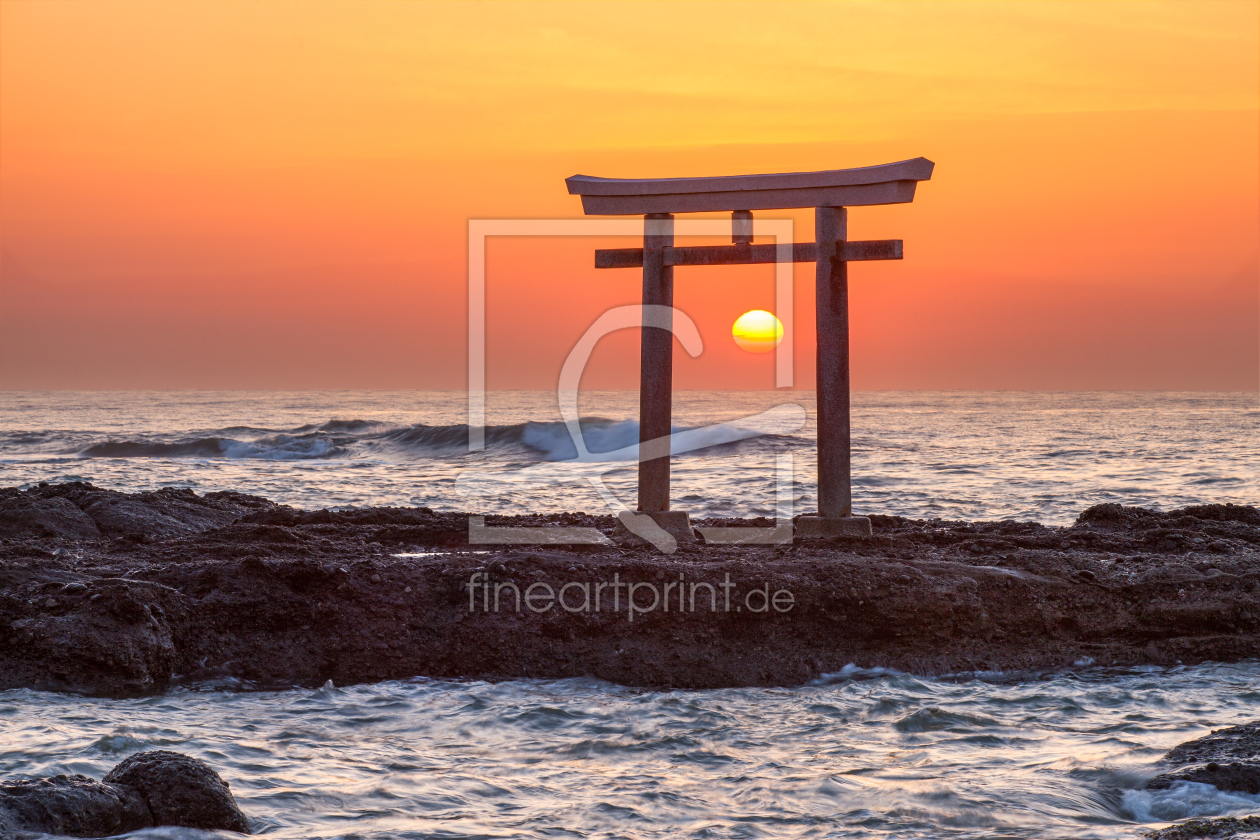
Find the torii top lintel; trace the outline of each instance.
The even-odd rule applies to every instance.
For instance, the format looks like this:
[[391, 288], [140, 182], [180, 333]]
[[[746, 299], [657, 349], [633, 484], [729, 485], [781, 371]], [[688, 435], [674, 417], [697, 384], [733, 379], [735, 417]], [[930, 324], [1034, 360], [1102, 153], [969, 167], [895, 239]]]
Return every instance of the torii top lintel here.
[[930, 180], [935, 163], [920, 157], [899, 162], [867, 167], [808, 172], [693, 178], [639, 179], [615, 179], [578, 175], [565, 179], [569, 193], [581, 196], [585, 215], [645, 215], [649, 214], [855, 206], [906, 203], [913, 201], [917, 181]]

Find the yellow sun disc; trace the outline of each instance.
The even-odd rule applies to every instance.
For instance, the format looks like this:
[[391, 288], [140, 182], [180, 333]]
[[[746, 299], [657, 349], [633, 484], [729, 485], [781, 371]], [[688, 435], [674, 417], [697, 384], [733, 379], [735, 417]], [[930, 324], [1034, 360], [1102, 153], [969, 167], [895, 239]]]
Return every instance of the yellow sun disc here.
[[732, 329], [733, 338], [737, 345], [746, 351], [754, 353], [763, 353], [772, 351], [783, 339], [783, 325], [775, 315], [765, 310], [752, 310], [741, 315], [735, 322]]

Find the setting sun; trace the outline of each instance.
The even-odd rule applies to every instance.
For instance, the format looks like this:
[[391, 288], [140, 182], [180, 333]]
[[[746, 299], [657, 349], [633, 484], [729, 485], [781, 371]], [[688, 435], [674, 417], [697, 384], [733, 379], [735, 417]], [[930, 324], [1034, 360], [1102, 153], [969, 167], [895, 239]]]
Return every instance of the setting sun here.
[[783, 325], [775, 315], [765, 310], [752, 310], [741, 315], [735, 322], [732, 328], [733, 339], [740, 348], [753, 353], [764, 353], [773, 350], [783, 339]]

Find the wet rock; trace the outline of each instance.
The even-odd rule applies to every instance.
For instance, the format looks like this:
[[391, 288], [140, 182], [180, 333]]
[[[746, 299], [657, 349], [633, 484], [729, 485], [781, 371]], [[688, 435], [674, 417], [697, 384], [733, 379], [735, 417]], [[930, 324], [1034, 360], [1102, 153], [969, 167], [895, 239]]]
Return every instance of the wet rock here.
[[1207, 736], [1180, 744], [1166, 754], [1164, 760], [1178, 768], [1151, 778], [1146, 787], [1153, 790], [1167, 789], [1179, 781], [1199, 782], [1212, 785], [1223, 791], [1239, 792], [1254, 795], [1260, 793], [1260, 721], [1213, 731]]
[[94, 494], [81, 502], [83, 512], [91, 518], [104, 535], [139, 535], [142, 542], [152, 543], [154, 537], [198, 532], [225, 525], [240, 518], [243, 512], [210, 505], [191, 491], [179, 491], [167, 488], [153, 493], [133, 494]]
[[1149, 840], [1198, 840], [1202, 838], [1235, 838], [1260, 836], [1260, 817], [1248, 816], [1243, 818], [1225, 817], [1207, 820], [1192, 820], [1142, 835]]
[[113, 769], [105, 778], [104, 782], [128, 787], [137, 790], [146, 803], [156, 825], [169, 825], [212, 830], [220, 829], [250, 834], [248, 821], [237, 805], [226, 782], [205, 762], [174, 752], [161, 750], [145, 752], [131, 756]]
[[1106, 503], [1092, 506], [1081, 513], [1076, 520], [1076, 525], [1092, 525], [1097, 527], [1114, 528], [1126, 528], [1139, 527], [1153, 518], [1153, 512], [1143, 508], [1123, 506], [1115, 503]]
[[[0, 666], [0, 688], [24, 686], [58, 690], [68, 689], [118, 696], [148, 693], [165, 688], [177, 662], [177, 650], [169, 616], [182, 613], [180, 594], [166, 587], [139, 581], [107, 580], [95, 582], [90, 598], [68, 598], [64, 611], [51, 599], [39, 602], [39, 610], [7, 622], [7, 644], [4, 648], [8, 661]], [[0, 601], [0, 625], [7, 611]]]
[[1260, 759], [1260, 720], [1244, 724], [1212, 731], [1209, 735], [1180, 744], [1168, 752], [1164, 759], [1175, 764], [1184, 764], [1210, 762], [1222, 763], [1240, 760]]
[[81, 837], [103, 837], [154, 826], [150, 812], [139, 792], [131, 788], [108, 784], [80, 775], [60, 775], [47, 779], [0, 782], [0, 836], [22, 831]]
[[1260, 508], [1248, 505], [1224, 504], [1196, 505], [1164, 513], [1141, 508], [1109, 503], [1092, 506], [1079, 515], [1075, 526], [1110, 531], [1148, 531], [1151, 539], [1170, 538], [1174, 541], [1190, 541], [1186, 531], [1206, 531], [1215, 536], [1234, 534], [1234, 526], [1260, 526]]
[[81, 775], [60, 775], [45, 779], [0, 782], [0, 835], [7, 836], [20, 832], [39, 832], [77, 837], [105, 837], [157, 826], [171, 826], [250, 833], [248, 821], [237, 806], [225, 782], [204, 762], [173, 752], [155, 751], [136, 754], [115, 767], [101, 782]]
[[1178, 512], [1200, 520], [1224, 522], [1230, 521], [1255, 525], [1260, 525], [1260, 511], [1255, 506], [1231, 504], [1218, 504], [1191, 506], [1183, 509]]
[[[0, 491], [0, 536], [59, 536], [82, 539], [116, 536], [127, 536], [143, 542], [146, 538], [196, 533], [230, 524], [248, 514], [275, 506], [267, 500], [236, 493], [212, 493], [200, 496], [190, 489], [165, 488], [151, 492], [130, 494], [107, 490], [82, 482], [68, 482], [61, 484], [43, 484], [24, 492]], [[11, 530], [26, 522], [25, 533], [6, 533], [5, 521]], [[43, 528], [46, 533], [30, 533], [35, 526]]]
[[0, 537], [11, 538], [56, 538], [87, 539], [100, 538], [101, 534], [95, 522], [76, 505], [64, 498], [40, 498], [13, 488], [0, 489]]

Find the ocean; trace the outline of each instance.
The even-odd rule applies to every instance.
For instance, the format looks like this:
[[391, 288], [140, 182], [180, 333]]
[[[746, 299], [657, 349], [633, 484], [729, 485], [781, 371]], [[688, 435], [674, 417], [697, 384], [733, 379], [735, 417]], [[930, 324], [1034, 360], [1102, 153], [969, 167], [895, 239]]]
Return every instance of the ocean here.
[[[0, 486], [79, 480], [126, 492], [172, 486], [202, 491], [237, 490], [307, 509], [389, 505], [489, 513], [608, 512], [608, 503], [589, 480], [595, 473], [622, 504], [634, 507], [638, 392], [583, 392], [579, 404], [583, 441], [590, 454], [578, 460], [553, 392], [491, 392], [486, 396], [485, 451], [468, 451], [468, 400], [462, 391], [32, 392], [0, 391]], [[853, 491], [855, 512], [964, 520], [1030, 520], [1069, 525], [1084, 508], [1106, 501], [1165, 510], [1202, 502], [1256, 503], [1260, 498], [1260, 398], [1244, 392], [858, 392], [853, 395]], [[700, 391], [675, 394], [675, 450], [672, 480], [673, 506], [697, 516], [764, 516], [776, 513], [775, 463], [778, 455], [791, 453], [795, 468], [794, 513], [816, 508], [813, 393], [798, 391]]]
[[[421, 678], [368, 685], [252, 691], [232, 682], [182, 687], [148, 698], [108, 699], [24, 690], [0, 691], [0, 778], [80, 772], [99, 778], [127, 755], [145, 749], [171, 749], [204, 759], [226, 777], [256, 833], [279, 838], [870, 838], [1129, 838], [1182, 817], [1256, 813], [1260, 798], [1184, 782], [1160, 793], [1140, 790], [1166, 749], [1216, 728], [1260, 718], [1260, 663], [1101, 669], [1084, 660], [1071, 670], [1050, 674], [971, 673], [932, 678], [854, 665], [799, 687], [655, 692], [588, 680], [443, 681]], [[469, 452], [466, 396], [455, 392], [9, 392], [0, 392], [0, 487], [78, 480], [129, 492], [168, 486], [253, 493], [303, 508], [399, 505], [500, 513], [609, 510], [591, 477], [601, 478], [619, 502], [633, 507], [636, 393], [597, 392], [581, 394], [582, 455], [562, 422], [555, 393], [498, 392], [487, 395], [484, 451]], [[858, 392], [853, 398], [855, 511], [945, 519], [1029, 520], [1069, 525], [1084, 508], [1105, 501], [1167, 510], [1191, 503], [1260, 501], [1260, 406], [1254, 393]], [[804, 392], [681, 392], [675, 398], [674, 503], [697, 516], [760, 516], [776, 512], [775, 465], [791, 455], [795, 513], [815, 505], [812, 395]], [[181, 829], [151, 829], [134, 836], [165, 838], [229, 837]]]
[[[1135, 840], [1145, 831], [1185, 817], [1251, 813], [1260, 809], [1260, 798], [1187, 782], [1158, 793], [1139, 790], [1164, 751], [1209, 729], [1255, 719], [1260, 709], [1260, 664], [1068, 672], [1036, 680], [1013, 680], [996, 673], [939, 679], [852, 668], [797, 688], [651, 692], [591, 681], [456, 682], [424, 680], [266, 692], [180, 689], [145, 699], [110, 700], [20, 690], [0, 692], [0, 777], [80, 773], [99, 778], [130, 753], [165, 748], [202, 758], [225, 776], [255, 832], [270, 837], [371, 840], [438, 838], [822, 838], [937, 840], [944, 838], [1098, 838]], [[151, 829], [133, 836], [156, 838], [234, 837], [179, 829]]]

